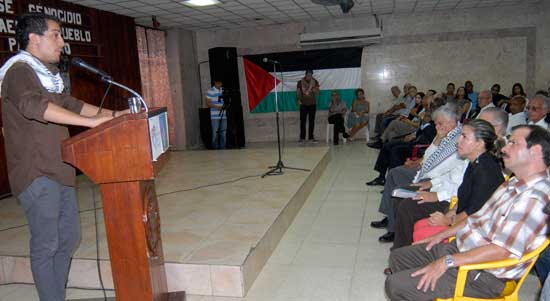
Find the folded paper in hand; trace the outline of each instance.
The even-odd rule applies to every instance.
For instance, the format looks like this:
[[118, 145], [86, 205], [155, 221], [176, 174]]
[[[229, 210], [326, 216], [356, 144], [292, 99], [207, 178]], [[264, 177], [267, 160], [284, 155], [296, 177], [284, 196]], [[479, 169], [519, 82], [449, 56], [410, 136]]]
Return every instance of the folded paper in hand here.
[[392, 195], [393, 197], [402, 198], [414, 198], [417, 194], [417, 192], [415, 191], [403, 188], [397, 188], [393, 190]]

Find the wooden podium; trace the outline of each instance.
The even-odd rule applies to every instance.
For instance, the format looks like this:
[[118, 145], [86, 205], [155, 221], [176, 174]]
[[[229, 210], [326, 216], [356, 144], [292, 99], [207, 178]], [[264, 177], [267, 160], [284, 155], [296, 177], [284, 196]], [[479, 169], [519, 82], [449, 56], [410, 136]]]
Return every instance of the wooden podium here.
[[116, 297], [116, 301], [152, 301], [185, 300], [185, 292], [168, 293], [162, 246], [159, 210], [154, 183], [154, 179], [168, 158], [167, 124], [162, 131], [162, 123], [166, 121], [166, 108], [157, 108], [144, 112], [124, 115], [68, 139], [62, 143], [62, 157], [64, 161], [78, 168], [95, 183], [100, 185], [108, 245]]

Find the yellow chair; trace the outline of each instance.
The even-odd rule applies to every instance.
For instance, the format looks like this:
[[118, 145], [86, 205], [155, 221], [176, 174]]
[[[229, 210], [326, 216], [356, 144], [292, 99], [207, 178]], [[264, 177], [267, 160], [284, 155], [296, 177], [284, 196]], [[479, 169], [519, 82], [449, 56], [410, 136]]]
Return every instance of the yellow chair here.
[[[541, 252], [549, 245], [550, 240], [546, 239], [544, 243], [539, 247], [531, 252], [526, 254], [518, 260], [514, 259], [507, 259], [499, 261], [468, 265], [460, 266], [458, 273], [454, 297], [447, 299], [442, 299], [438, 298], [434, 301], [473, 301], [490, 300], [513, 301], [519, 301], [518, 293], [520, 288], [536, 261]], [[518, 280], [507, 281], [504, 289], [500, 297], [492, 299], [471, 298], [463, 296], [464, 292], [465, 284], [468, 271], [475, 270], [483, 270], [507, 267], [516, 265], [527, 261], [531, 261], [523, 276]]]

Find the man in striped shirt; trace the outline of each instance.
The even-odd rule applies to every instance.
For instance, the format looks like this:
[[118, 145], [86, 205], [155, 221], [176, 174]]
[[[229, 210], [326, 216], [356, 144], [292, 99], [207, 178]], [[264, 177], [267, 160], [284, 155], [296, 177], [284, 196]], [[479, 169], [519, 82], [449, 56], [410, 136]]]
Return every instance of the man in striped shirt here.
[[[391, 300], [409, 300], [419, 301], [453, 297], [458, 268], [462, 265], [502, 260], [508, 258], [519, 258], [541, 245], [546, 237], [548, 215], [542, 210], [550, 201], [550, 175], [547, 168], [550, 164], [550, 133], [538, 126], [530, 125], [523, 125], [515, 128], [507, 145], [502, 149], [505, 166], [516, 175], [500, 186], [480, 210], [449, 229], [414, 245], [394, 250], [390, 256], [390, 266], [393, 272], [386, 280], [386, 292]], [[465, 296], [477, 298], [494, 298], [500, 295], [507, 279], [518, 279], [526, 271], [526, 263], [508, 268], [486, 270], [471, 272], [466, 281]], [[456, 240], [447, 244], [439, 243], [449, 236], [456, 236]]]
[[220, 80], [214, 80], [214, 85], [207, 92], [207, 104], [210, 109], [211, 114], [212, 136], [212, 145], [214, 149], [221, 149], [225, 148], [226, 136], [227, 120], [224, 107], [223, 106], [224, 102], [222, 96], [223, 92], [222, 83]]

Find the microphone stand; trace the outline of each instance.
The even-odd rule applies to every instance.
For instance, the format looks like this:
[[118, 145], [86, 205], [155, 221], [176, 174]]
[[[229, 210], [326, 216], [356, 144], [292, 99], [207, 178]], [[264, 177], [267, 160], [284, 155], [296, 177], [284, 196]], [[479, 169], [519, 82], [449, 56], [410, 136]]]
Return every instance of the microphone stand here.
[[277, 134], [278, 152], [278, 160], [275, 166], [269, 166], [269, 170], [260, 177], [263, 178], [266, 176], [280, 175], [283, 174], [283, 169], [287, 169], [303, 171], [311, 171], [308, 169], [299, 168], [293, 167], [285, 166], [282, 161], [281, 148], [280, 134], [279, 123], [279, 119], [278, 96], [277, 85], [276, 70], [276, 66], [277, 62], [273, 61], [274, 77], [274, 83], [275, 99], [276, 121]]

